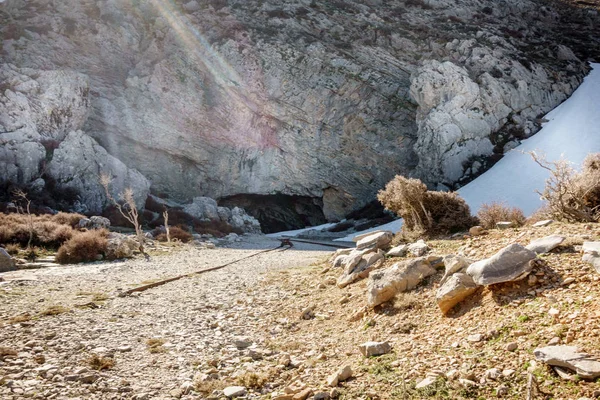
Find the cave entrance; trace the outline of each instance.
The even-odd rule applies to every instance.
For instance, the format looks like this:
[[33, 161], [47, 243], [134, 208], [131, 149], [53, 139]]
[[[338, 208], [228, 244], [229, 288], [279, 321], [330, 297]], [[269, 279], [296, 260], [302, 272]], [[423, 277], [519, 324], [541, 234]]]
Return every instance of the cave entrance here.
[[248, 194], [240, 194], [232, 196], [226, 197], [219, 199], [219, 205], [232, 208], [236, 206], [243, 208], [251, 215], [260, 221], [263, 233], [271, 233], [304, 228], [310, 226], [314, 226], [323, 224], [327, 222], [323, 212], [323, 202], [322, 198], [314, 197], [277, 194], [270, 195]]

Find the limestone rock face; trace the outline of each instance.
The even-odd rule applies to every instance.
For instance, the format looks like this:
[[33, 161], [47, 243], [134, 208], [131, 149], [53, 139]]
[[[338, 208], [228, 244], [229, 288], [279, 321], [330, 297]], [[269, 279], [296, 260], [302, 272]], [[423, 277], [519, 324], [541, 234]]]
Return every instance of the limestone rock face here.
[[[400, 11], [395, 3], [352, 1], [310, 7], [301, 2], [262, 1], [224, 2], [205, 1], [153, 2], [66, 0], [31, 11], [28, 2], [10, 2], [10, 21], [0, 24], [3, 54], [0, 69], [0, 177], [27, 184], [38, 178], [47, 159], [59, 170], [52, 151], [70, 132], [81, 130], [96, 140], [109, 154], [146, 177], [155, 190], [184, 205], [200, 195], [219, 200], [247, 195], [284, 196], [314, 200], [325, 219], [338, 219], [368, 203], [395, 174], [417, 175], [431, 185], [450, 185], [475, 168], [471, 161], [539, 129], [537, 117], [557, 105], [573, 91], [587, 71], [587, 53], [597, 53], [595, 41], [587, 37], [598, 30], [597, 16], [574, 9], [564, 12], [531, 0], [503, 3], [492, 1], [428, 1], [428, 9], [408, 4]], [[101, 202], [93, 195], [83, 195], [95, 210]], [[502, 34], [496, 25], [509, 26], [519, 35]]]
[[59, 187], [72, 188], [79, 193], [83, 204], [87, 205], [87, 211], [93, 213], [101, 213], [104, 208], [109, 205], [105, 192], [99, 180], [100, 174], [105, 173], [111, 176], [113, 180], [110, 187], [112, 196], [119, 200], [119, 195], [127, 188], [132, 188], [134, 195], [134, 199], [138, 208], [143, 208], [149, 191], [150, 183], [141, 173], [134, 169], [130, 169], [118, 159], [110, 155], [93, 139], [79, 131], [70, 133], [54, 152], [53, 157], [47, 168], [47, 174], [54, 179]]

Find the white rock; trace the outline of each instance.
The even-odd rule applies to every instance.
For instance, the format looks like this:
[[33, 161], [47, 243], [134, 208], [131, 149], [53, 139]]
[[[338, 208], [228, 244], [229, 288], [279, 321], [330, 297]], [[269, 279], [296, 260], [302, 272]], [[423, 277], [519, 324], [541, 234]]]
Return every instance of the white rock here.
[[378, 356], [389, 353], [391, 350], [391, 345], [387, 342], [367, 342], [359, 345], [359, 349], [362, 355], [366, 357]]

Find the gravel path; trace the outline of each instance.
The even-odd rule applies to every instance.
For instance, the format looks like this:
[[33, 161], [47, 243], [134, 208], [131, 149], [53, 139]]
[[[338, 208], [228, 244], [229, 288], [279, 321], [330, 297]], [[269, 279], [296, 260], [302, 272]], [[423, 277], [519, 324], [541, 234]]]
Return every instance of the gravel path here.
[[[130, 297], [117, 297], [118, 292], [146, 283], [223, 264], [278, 245], [278, 241], [262, 236], [250, 236], [229, 248], [201, 249], [190, 247], [174, 251], [170, 255], [155, 257], [149, 263], [143, 260], [64, 267], [4, 274], [4, 279], [21, 278], [0, 284], [0, 315], [3, 325], [0, 330], [0, 346], [19, 353], [15, 356], [3, 357], [0, 349], [0, 399], [30, 398], [51, 399], [153, 399], [178, 397], [192, 399], [207, 398], [189, 390], [199, 365], [206, 366], [217, 356], [223, 362], [230, 361], [233, 368], [240, 363], [240, 353], [234, 344], [236, 338], [250, 335], [252, 342], [265, 343], [268, 339], [269, 322], [261, 318], [261, 309], [276, 306], [277, 297], [254, 289], [267, 271], [308, 265], [330, 254], [332, 249], [301, 243], [293, 249], [262, 254], [219, 270], [173, 282]], [[114, 366], [110, 369], [97, 371], [91, 368], [88, 361], [94, 354], [114, 359]], [[158, 345], [153, 351], [148, 344], [148, 339], [157, 339], [151, 344]]]

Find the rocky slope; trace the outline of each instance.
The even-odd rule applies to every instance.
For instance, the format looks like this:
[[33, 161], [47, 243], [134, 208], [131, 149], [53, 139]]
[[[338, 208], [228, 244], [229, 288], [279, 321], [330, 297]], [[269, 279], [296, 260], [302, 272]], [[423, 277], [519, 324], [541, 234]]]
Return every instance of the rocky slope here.
[[[101, 169], [121, 178], [114, 190], [129, 185], [139, 188], [140, 200], [149, 190], [183, 202], [200, 195], [242, 203], [250, 210], [264, 206], [261, 196], [288, 196], [282, 207], [275, 201], [269, 219], [292, 212], [291, 221], [338, 219], [367, 203], [397, 173], [417, 175], [432, 186], [451, 187], [458, 181], [483, 170], [491, 155], [498, 155], [538, 129], [541, 116], [564, 100], [579, 84], [587, 69], [584, 62], [598, 54], [598, 14], [594, 6], [579, 8], [564, 2], [425, 0], [389, 1], [253, 1], [221, 0], [180, 2], [67, 0], [62, 2], [5, 0], [0, 5], [2, 47], [0, 71], [0, 169], [3, 179], [22, 184], [44, 184], [40, 177], [86, 193], [81, 200], [94, 210], [103, 204], [103, 195], [93, 182]], [[88, 148], [107, 150], [79, 153], [77, 141], [86, 141]], [[70, 157], [54, 157], [67, 148]]]

